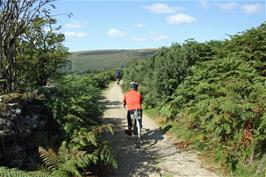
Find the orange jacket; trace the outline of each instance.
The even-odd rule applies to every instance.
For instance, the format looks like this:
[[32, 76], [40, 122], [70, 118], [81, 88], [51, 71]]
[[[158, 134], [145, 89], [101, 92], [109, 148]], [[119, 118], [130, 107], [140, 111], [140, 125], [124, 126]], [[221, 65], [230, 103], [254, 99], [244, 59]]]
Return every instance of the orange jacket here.
[[128, 91], [124, 96], [124, 100], [123, 101], [125, 106], [125, 104], [127, 105], [127, 109], [130, 110], [138, 109], [142, 109], [141, 105], [142, 103], [142, 97], [140, 93], [135, 90], [131, 89], [133, 90]]

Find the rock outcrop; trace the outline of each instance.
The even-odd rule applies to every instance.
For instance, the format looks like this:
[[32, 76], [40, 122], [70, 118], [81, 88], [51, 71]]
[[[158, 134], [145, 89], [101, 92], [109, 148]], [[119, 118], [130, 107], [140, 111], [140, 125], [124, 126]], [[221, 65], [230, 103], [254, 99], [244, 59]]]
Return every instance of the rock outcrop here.
[[40, 160], [38, 152], [38, 146], [49, 147], [56, 147], [60, 142], [62, 135], [58, 123], [54, 120], [52, 118], [51, 112], [48, 107], [43, 100], [39, 99], [34, 96], [30, 94], [25, 94], [11, 93], [13, 94], [4, 95], [0, 96], [0, 166], [14, 167], [22, 169], [33, 170], [37, 168], [39, 164]]

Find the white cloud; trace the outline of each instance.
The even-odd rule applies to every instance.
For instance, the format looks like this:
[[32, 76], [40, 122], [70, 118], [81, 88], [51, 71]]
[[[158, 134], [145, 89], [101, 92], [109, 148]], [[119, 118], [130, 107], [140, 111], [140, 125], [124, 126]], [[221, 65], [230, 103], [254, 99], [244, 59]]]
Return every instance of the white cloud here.
[[70, 37], [79, 38], [87, 36], [88, 34], [84, 32], [77, 32], [69, 31], [65, 31], [64, 34], [66, 37]]
[[194, 22], [195, 20], [195, 18], [191, 16], [184, 14], [179, 13], [181, 14], [172, 15], [166, 18], [167, 22], [172, 25], [184, 24], [188, 24]]
[[127, 36], [127, 33], [118, 29], [112, 28], [113, 29], [109, 29], [107, 33], [108, 36], [113, 37], [123, 37]]
[[243, 5], [242, 7], [245, 13], [249, 14], [253, 14], [259, 12], [263, 10], [263, 5], [262, 5], [258, 3], [254, 4]]
[[138, 42], [142, 42], [146, 41], [146, 38], [144, 37], [136, 37], [132, 38], [132, 40]]
[[161, 41], [165, 40], [169, 38], [167, 35], [155, 34], [153, 35], [151, 35], [150, 38], [151, 40], [156, 41]]
[[145, 7], [150, 11], [156, 13], [175, 13], [176, 11], [175, 9], [171, 7], [166, 4], [160, 3], [157, 3], [153, 4], [149, 6]]
[[238, 3], [232, 2], [228, 2], [230, 3], [215, 3], [216, 6], [223, 10], [232, 10], [238, 7], [239, 6]]
[[65, 24], [65, 28], [74, 29], [79, 29], [84, 27], [89, 24], [85, 21], [81, 21], [83, 22], [76, 20], [72, 20], [72, 22], [71, 23], [67, 23]]
[[140, 23], [138, 24], [137, 25], [138, 28], [143, 28], [144, 26], [144, 24], [142, 23]]

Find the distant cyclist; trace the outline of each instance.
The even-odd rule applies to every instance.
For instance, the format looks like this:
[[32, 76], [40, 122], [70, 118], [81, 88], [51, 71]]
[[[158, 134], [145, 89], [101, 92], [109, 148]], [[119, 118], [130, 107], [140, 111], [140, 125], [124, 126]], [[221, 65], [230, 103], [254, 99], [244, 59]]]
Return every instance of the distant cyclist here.
[[140, 123], [141, 127], [142, 125], [142, 95], [137, 91], [138, 89], [138, 83], [136, 82], [131, 82], [130, 85], [130, 91], [127, 92], [124, 96], [123, 103], [124, 107], [127, 106], [127, 117], [128, 129], [129, 130], [125, 131], [128, 135], [131, 135], [132, 133], [132, 127], [131, 114], [134, 114], [135, 109], [136, 110], [140, 111], [141, 118]]
[[116, 70], [115, 72], [115, 76], [117, 83], [118, 85], [119, 83], [122, 78], [122, 72], [120, 70]]

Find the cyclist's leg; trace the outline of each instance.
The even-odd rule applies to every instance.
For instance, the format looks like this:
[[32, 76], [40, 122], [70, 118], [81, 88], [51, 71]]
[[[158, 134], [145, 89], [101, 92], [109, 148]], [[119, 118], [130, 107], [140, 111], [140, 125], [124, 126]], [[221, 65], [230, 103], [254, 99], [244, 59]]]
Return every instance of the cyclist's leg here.
[[128, 130], [130, 134], [132, 131], [132, 125], [131, 114], [133, 113], [132, 110], [128, 110], [127, 112], [127, 116]]

